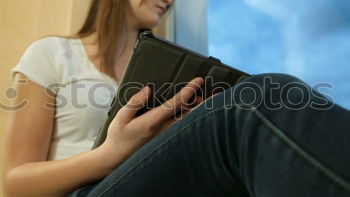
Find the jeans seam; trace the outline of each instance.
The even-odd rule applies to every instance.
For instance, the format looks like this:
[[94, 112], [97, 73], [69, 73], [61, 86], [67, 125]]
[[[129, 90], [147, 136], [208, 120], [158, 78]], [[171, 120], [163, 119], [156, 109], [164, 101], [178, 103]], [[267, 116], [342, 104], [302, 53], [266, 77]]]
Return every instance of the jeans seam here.
[[103, 191], [96, 197], [100, 197], [105, 193], [112, 188], [112, 186], [123, 180], [125, 177], [131, 173], [145, 161], [145, 160], [150, 158], [154, 152], [156, 152], [158, 149], [167, 144], [181, 133], [187, 128], [191, 126], [200, 120], [214, 113], [216, 113], [220, 111], [225, 109], [225, 106], [221, 106], [221, 107], [209, 112], [204, 114], [196, 119], [183, 126], [183, 127], [168, 138], [166, 139], [146, 155], [141, 158], [137, 163], [132, 166], [117, 179], [108, 187]]
[[[253, 107], [248, 110], [252, 110], [257, 117], [261, 120], [263, 124], [267, 127], [276, 135], [288, 146], [293, 150], [303, 159], [310, 165], [317, 169], [326, 177], [348, 192], [350, 191], [350, 184], [345, 179], [338, 175], [316, 159], [304, 150], [290, 138], [285, 134], [270, 121], [260, 112], [255, 108]], [[203, 115], [183, 126], [180, 130], [176, 132], [157, 146], [151, 151], [146, 155], [141, 158], [138, 162], [131, 167], [125, 172], [108, 187], [104, 191], [97, 196], [100, 197], [105, 193], [112, 188], [112, 186], [121, 181], [128, 175], [134, 171], [138, 167], [147, 159], [151, 157], [153, 153], [163, 146], [167, 144], [181, 133], [187, 128], [191, 126], [200, 120], [214, 113], [216, 113], [222, 110], [225, 110], [229, 106], [233, 107], [231, 103], [231, 105], [225, 105], [218, 108]], [[245, 104], [244, 108], [246, 109], [247, 107]]]
[[268, 128], [277, 136], [288, 146], [293, 150], [304, 160], [310, 165], [318, 170], [326, 177], [348, 192], [350, 191], [350, 183], [339, 175], [323, 164], [314, 157], [312, 156], [306, 151], [302, 148], [289, 137], [281, 130], [278, 128], [270, 121], [260, 112], [255, 108], [250, 109], [252, 110], [257, 117], [261, 120], [264, 125]]

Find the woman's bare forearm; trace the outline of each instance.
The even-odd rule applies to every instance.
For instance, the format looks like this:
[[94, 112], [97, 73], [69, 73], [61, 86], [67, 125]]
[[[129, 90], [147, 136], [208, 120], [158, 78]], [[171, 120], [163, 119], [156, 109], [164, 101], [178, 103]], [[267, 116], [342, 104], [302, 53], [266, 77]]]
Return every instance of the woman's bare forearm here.
[[29, 197], [33, 196], [37, 197], [41, 196], [45, 197], [50, 196], [50, 197], [63, 196], [74, 190], [91, 182], [101, 179], [107, 175], [126, 158], [121, 154], [118, 156], [115, 152], [111, 155], [108, 155], [108, 151], [104, 150], [103, 145], [98, 148], [93, 150], [67, 159], [54, 161], [48, 161], [27, 163], [13, 168], [9, 170], [6, 175], [6, 196], [11, 197]]

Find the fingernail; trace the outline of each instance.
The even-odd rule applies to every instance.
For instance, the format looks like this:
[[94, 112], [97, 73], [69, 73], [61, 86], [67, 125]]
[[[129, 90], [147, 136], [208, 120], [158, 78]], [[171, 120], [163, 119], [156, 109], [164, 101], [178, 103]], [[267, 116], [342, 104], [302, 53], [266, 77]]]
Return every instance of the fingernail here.
[[203, 79], [200, 77], [199, 77], [194, 80], [197, 82], [203, 82]]

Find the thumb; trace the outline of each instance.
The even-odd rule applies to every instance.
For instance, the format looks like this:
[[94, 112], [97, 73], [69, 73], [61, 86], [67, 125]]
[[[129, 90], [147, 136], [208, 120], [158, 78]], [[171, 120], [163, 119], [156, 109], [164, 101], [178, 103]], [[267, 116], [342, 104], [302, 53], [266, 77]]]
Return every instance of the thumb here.
[[124, 125], [130, 122], [135, 116], [139, 109], [143, 108], [146, 104], [148, 100], [151, 95], [151, 88], [147, 86], [146, 86], [143, 88], [137, 93], [132, 96], [126, 105], [121, 108], [118, 113], [117, 116], [119, 116], [119, 122]]

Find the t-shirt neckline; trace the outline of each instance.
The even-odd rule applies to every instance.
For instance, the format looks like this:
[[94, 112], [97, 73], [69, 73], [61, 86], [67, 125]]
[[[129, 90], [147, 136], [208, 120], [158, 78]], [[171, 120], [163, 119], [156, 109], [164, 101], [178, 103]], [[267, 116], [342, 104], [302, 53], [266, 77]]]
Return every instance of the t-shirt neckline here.
[[111, 81], [115, 83], [118, 87], [120, 85], [111, 77], [97, 69], [96, 65], [92, 62], [88, 55], [83, 43], [81, 39], [79, 38], [78, 38], [76, 39], [80, 46], [79, 46], [81, 50], [84, 57], [88, 62], [94, 69], [96, 71], [102, 75], [103, 76], [107, 78]]

